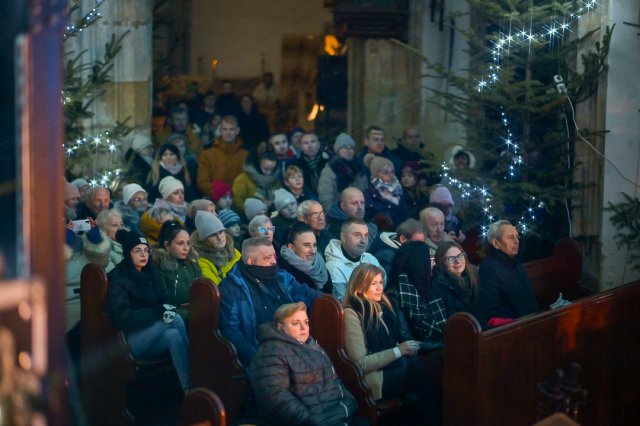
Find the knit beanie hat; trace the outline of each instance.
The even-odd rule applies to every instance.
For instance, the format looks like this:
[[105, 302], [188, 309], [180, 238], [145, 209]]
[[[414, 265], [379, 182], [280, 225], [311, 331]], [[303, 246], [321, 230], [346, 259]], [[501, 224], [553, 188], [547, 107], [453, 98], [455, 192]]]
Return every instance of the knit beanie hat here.
[[389, 166], [393, 167], [393, 163], [386, 158], [380, 156], [376, 156], [371, 154], [367, 154], [364, 159], [364, 164], [368, 165], [372, 177], [375, 177], [382, 168]]
[[355, 142], [351, 136], [345, 133], [340, 133], [336, 138], [334, 145], [334, 151], [336, 154], [339, 150], [339, 149], [343, 148], [347, 146], [353, 146], [355, 149], [356, 145]]
[[134, 137], [132, 141], [132, 145], [131, 147], [135, 152], [139, 152], [148, 146], [152, 146], [152, 141], [147, 136], [141, 135], [139, 134]]
[[196, 228], [201, 239], [205, 239], [214, 234], [226, 229], [220, 219], [215, 215], [209, 212], [205, 211], [197, 211], [195, 218], [195, 222]]
[[261, 212], [266, 213], [268, 209], [265, 203], [258, 199], [254, 198], [247, 198], [244, 203], [244, 207], [245, 215], [248, 221], [252, 219]]
[[212, 182], [211, 193], [212, 201], [217, 202], [226, 195], [232, 196], [232, 187], [227, 182], [217, 179]]
[[89, 185], [89, 182], [82, 178], [78, 178], [71, 182], [71, 184], [76, 186], [79, 189], [87, 185]]
[[161, 180], [158, 187], [163, 199], [167, 199], [173, 192], [179, 189], [184, 189], [184, 186], [181, 181], [177, 179], [172, 176], [167, 176]]
[[282, 188], [275, 190], [275, 195], [274, 204], [277, 211], [281, 210], [284, 207], [288, 204], [296, 201], [295, 197], [288, 191]]
[[87, 254], [92, 255], [104, 255], [110, 252], [111, 247], [111, 243], [104, 232], [100, 230], [100, 228], [96, 226], [89, 231], [82, 235], [83, 245], [83, 249]]
[[173, 133], [167, 138], [166, 142], [167, 144], [171, 144], [174, 145], [174, 141], [180, 139], [178, 140], [183, 140], [187, 145], [187, 139], [186, 135], [179, 133]]
[[182, 157], [180, 154], [178, 147], [172, 144], [166, 143], [159, 148], [157, 155], [159, 159], [167, 151], [171, 151], [178, 158], [178, 162], [180, 162]]
[[149, 243], [142, 235], [135, 231], [129, 231], [122, 229], [117, 231], [116, 236], [116, 241], [122, 245], [123, 254], [124, 258], [130, 260], [131, 256], [130, 253], [132, 249], [136, 246], [141, 244], [145, 245], [149, 248]]
[[134, 183], [132, 183], [124, 186], [122, 192], [123, 202], [126, 206], [130, 200], [133, 196], [134, 195], [139, 192], [143, 192], [145, 193], [147, 192], [143, 187], [138, 184]]
[[454, 207], [454, 202], [451, 194], [447, 187], [443, 186], [439, 186], [433, 190], [430, 196], [429, 202], [433, 204], [438, 204], [450, 206]]
[[224, 209], [217, 213], [219, 218], [222, 222], [226, 229], [227, 228], [239, 223], [241, 220], [239, 215], [230, 209]]

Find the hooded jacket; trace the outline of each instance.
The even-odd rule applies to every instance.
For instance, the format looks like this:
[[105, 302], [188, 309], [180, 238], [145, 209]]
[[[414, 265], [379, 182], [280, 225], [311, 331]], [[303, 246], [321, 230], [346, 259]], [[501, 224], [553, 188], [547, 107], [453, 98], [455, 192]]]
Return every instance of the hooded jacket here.
[[391, 264], [396, 253], [402, 244], [397, 239], [397, 234], [394, 232], [382, 232], [379, 236], [380, 238], [376, 239], [371, 245], [369, 249], [372, 255], [374, 255], [388, 276], [391, 269]]
[[272, 324], [262, 324], [259, 330], [260, 346], [251, 363], [251, 381], [258, 407], [258, 413], [272, 425], [318, 425], [345, 425], [356, 408], [356, 401], [338, 377], [328, 356], [312, 337], [302, 343], [275, 328]]
[[364, 252], [358, 261], [354, 262], [346, 258], [342, 250], [340, 240], [334, 239], [330, 241], [325, 251], [326, 266], [331, 276], [331, 280], [333, 285], [332, 293], [338, 300], [342, 301], [346, 292], [349, 279], [354, 269], [362, 263], [368, 263], [380, 267], [378, 260], [370, 253]]
[[[256, 313], [253, 298], [247, 280], [242, 274], [237, 263], [221, 283], [219, 289], [221, 294], [220, 317], [220, 329], [223, 335], [233, 343], [238, 353], [240, 360], [245, 366], [249, 365], [251, 359], [258, 349], [257, 331], [258, 327]], [[287, 271], [281, 271], [277, 274], [276, 283], [267, 283], [267, 285], [279, 285], [288, 297], [287, 303], [304, 302], [309, 311], [314, 300], [319, 297], [322, 293], [298, 282]]]

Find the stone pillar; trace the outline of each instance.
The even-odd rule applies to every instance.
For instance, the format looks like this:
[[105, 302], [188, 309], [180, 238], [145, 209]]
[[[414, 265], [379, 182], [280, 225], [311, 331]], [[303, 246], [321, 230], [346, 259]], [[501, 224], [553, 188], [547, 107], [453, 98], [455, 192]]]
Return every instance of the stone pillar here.
[[[129, 117], [128, 125], [134, 127], [134, 133], [142, 133], [150, 136], [152, 99], [153, 59], [152, 39], [153, 25], [153, 0], [106, 0], [100, 8], [103, 18], [81, 33], [78, 38], [79, 49], [87, 49], [86, 61], [101, 60], [104, 56], [105, 46], [114, 34], [118, 37], [127, 32], [122, 44], [122, 48], [115, 59], [111, 75], [111, 82], [105, 86], [105, 94], [94, 103], [93, 110], [95, 115], [87, 126], [89, 132], [97, 133], [112, 128], [117, 121], [123, 121]], [[93, 0], [82, 0], [82, 12], [86, 13], [96, 4]]]

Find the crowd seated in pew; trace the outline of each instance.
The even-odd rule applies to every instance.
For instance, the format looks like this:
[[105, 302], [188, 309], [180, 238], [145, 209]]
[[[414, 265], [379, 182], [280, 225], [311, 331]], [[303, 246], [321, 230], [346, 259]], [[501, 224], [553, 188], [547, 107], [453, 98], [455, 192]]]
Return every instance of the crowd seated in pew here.
[[[191, 326], [191, 349], [190, 353], [191, 371], [191, 382], [193, 386], [201, 386], [212, 389], [222, 395], [228, 412], [233, 413], [228, 418], [233, 418], [241, 412], [246, 395], [246, 381], [242, 364], [238, 360], [234, 345], [224, 338], [218, 329], [219, 321], [219, 296], [217, 306], [202, 308], [208, 303], [217, 296], [210, 295], [218, 290], [212, 283], [198, 284], [198, 279], [192, 287], [192, 292], [200, 287], [204, 291], [195, 297], [192, 293], [190, 311], [192, 316], [199, 309], [198, 319]], [[580, 285], [580, 253], [575, 242], [567, 239], [558, 243], [554, 256], [524, 266], [532, 280], [535, 294], [541, 295], [549, 300], [555, 300], [560, 291], [569, 296], [583, 294]], [[385, 406], [389, 401], [375, 401], [371, 395], [371, 390], [363, 379], [362, 372], [350, 365], [353, 371], [349, 372], [336, 361], [335, 350], [324, 347], [324, 341], [329, 343], [335, 340], [335, 336], [328, 340], [326, 335], [329, 330], [334, 334], [343, 329], [328, 316], [320, 316], [319, 322], [330, 326], [323, 331], [319, 328], [317, 337], [315, 329], [312, 333], [318, 340], [330, 356], [340, 376], [357, 398], [359, 403], [358, 414], [368, 419], [373, 425], [379, 414], [406, 406], [404, 401], [397, 401]], [[206, 353], [196, 335], [216, 336], [217, 342], [224, 342], [225, 351], [220, 351], [218, 346]], [[207, 370], [212, 373], [208, 376], [229, 376], [234, 379], [223, 384], [213, 384], [218, 378], [210, 378], [199, 383], [194, 382], [199, 377], [206, 377]], [[227, 358], [226, 363], [214, 361], [213, 353], [225, 354]], [[238, 392], [228, 392], [231, 381], [237, 386]], [[102, 301], [98, 300], [94, 306], [104, 306], [104, 296]], [[355, 381], [344, 379], [350, 375], [359, 379]], [[312, 322], [316, 313], [315, 305], [311, 312]], [[358, 391], [354, 391], [354, 383], [362, 388]], [[232, 365], [231, 369], [221, 365]], [[94, 308], [94, 313], [102, 310]], [[318, 306], [325, 302], [318, 301]], [[200, 361], [193, 361], [199, 356]], [[225, 374], [217, 375], [222, 370]], [[89, 279], [94, 280], [95, 276]]]

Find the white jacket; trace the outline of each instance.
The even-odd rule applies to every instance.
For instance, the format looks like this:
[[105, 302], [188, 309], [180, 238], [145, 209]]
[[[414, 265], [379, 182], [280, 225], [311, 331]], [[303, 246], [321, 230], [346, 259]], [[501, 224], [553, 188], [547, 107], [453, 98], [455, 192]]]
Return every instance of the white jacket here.
[[349, 279], [354, 269], [362, 263], [368, 263], [380, 267], [378, 260], [374, 256], [369, 253], [365, 252], [361, 256], [359, 261], [353, 262], [347, 259], [342, 252], [340, 239], [332, 239], [325, 250], [326, 268], [330, 274], [333, 286], [332, 294], [341, 301], [344, 299]]

